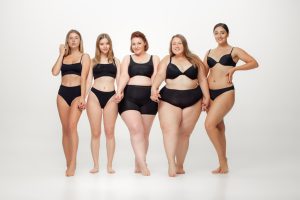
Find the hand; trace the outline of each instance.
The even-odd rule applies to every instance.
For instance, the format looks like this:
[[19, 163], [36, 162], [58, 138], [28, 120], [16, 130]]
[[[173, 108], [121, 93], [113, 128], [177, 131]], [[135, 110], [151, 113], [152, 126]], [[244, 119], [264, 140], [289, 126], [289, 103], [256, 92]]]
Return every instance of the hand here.
[[230, 83], [231, 85], [233, 77], [233, 73], [235, 72], [235, 68], [231, 68], [231, 70], [230, 68], [226, 74], [227, 77], [228, 75], [228, 83]]
[[78, 109], [83, 110], [84, 110], [86, 106], [85, 99], [82, 97], [80, 97], [78, 103]]
[[202, 103], [202, 111], [206, 111], [207, 113], [209, 106], [210, 100], [208, 98], [204, 97], [203, 96]]
[[59, 47], [59, 49], [60, 55], [64, 55], [66, 50], [66, 48], [64, 44], [61, 44]]
[[117, 104], [118, 103], [122, 100], [124, 96], [123, 92], [118, 92], [118, 90], [116, 94], [115, 95], [114, 100]]
[[159, 98], [161, 98], [161, 97], [158, 90], [156, 89], [151, 89], [151, 94], [150, 99], [155, 102], [159, 102]]

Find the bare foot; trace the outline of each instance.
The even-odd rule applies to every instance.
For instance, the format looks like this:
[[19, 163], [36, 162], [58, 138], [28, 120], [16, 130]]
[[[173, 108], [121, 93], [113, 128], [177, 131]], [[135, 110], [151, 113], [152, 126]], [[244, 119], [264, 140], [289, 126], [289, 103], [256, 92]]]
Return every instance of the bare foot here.
[[175, 177], [176, 175], [176, 165], [169, 165], [168, 173], [170, 177]]
[[88, 172], [93, 173], [98, 173], [99, 172], [99, 168], [95, 167]]
[[148, 168], [146, 167], [141, 170], [141, 174], [144, 176], [150, 176], [150, 172]]
[[109, 167], [107, 167], [107, 173], [112, 174], [116, 173], [115, 172], [115, 170], [113, 170], [111, 166]]
[[178, 167], [177, 165], [176, 170], [176, 174], [185, 174], [185, 172], [183, 168], [184, 167]]
[[229, 171], [227, 166], [223, 167], [219, 166], [221, 167], [219, 167], [211, 172], [214, 174], [227, 174]]
[[135, 168], [134, 173], [141, 173], [142, 172], [138, 164], [137, 160], [135, 160]]
[[68, 167], [65, 174], [67, 177], [74, 176], [75, 172], [75, 167], [76, 169], [75, 165], [70, 165], [69, 169]]

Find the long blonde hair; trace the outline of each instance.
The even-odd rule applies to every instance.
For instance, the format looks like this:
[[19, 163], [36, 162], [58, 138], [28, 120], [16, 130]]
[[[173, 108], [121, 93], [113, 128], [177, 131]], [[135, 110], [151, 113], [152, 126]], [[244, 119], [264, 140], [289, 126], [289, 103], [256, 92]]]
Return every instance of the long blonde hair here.
[[64, 57], [65, 56], [66, 56], [70, 55], [71, 51], [71, 50], [68, 44], [68, 40], [71, 33], [74, 33], [78, 35], [80, 39], [79, 50], [82, 53], [84, 53], [83, 42], [82, 37], [79, 31], [75, 30], [76, 29], [72, 29], [67, 33], [65, 41], [65, 45], [66, 49]]
[[93, 60], [94, 63], [99, 63], [100, 61], [101, 55], [101, 51], [99, 46], [100, 40], [104, 39], [105, 38], [107, 39], [110, 46], [107, 57], [108, 57], [108, 61], [109, 63], [114, 62], [114, 54], [112, 45], [112, 41], [110, 37], [107, 33], [101, 33], [97, 38], [96, 42], [95, 55], [94, 59]]
[[186, 38], [182, 35], [181, 34], [177, 34], [172, 37], [170, 42], [169, 51], [170, 57], [173, 57], [175, 55], [172, 51], [172, 42], [174, 38], [179, 38], [181, 41], [183, 45], [183, 54], [187, 59], [190, 62], [202, 72], [205, 72], [204, 67], [204, 65], [200, 58], [195, 54], [190, 51], [188, 45]]

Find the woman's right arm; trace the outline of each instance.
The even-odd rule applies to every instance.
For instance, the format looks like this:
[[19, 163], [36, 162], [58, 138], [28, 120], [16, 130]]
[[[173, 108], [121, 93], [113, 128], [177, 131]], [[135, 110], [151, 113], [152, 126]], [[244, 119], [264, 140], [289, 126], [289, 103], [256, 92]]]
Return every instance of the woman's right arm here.
[[166, 76], [166, 71], [168, 63], [170, 59], [170, 58], [169, 54], [168, 56], [165, 56], [161, 61], [158, 66], [158, 70], [152, 84], [151, 91], [151, 97], [150, 95], [151, 100], [158, 102], [160, 97], [161, 97], [159, 93], [159, 88], [162, 82], [165, 80]]
[[65, 50], [65, 45], [61, 44], [59, 48], [59, 52], [60, 52], [59, 56], [57, 60], [52, 68], [52, 73], [55, 77], [56, 76], [60, 73], [61, 67], [65, 52], [66, 48]]
[[209, 51], [208, 51], [205, 56], [203, 62], [205, 71], [205, 75], [207, 78], [209, 71], [209, 67], [207, 63], [207, 57], [209, 53]]

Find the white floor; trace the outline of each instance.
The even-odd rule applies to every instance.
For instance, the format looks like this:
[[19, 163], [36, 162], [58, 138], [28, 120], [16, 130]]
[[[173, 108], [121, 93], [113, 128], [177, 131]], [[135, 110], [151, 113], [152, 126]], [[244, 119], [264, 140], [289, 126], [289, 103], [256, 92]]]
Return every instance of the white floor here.
[[80, 199], [135, 200], [166, 199], [174, 200], [199, 199], [211, 200], [258, 199], [264, 200], [269, 199], [287, 199], [291, 200], [300, 199], [299, 185], [300, 175], [299, 171], [300, 167], [298, 142], [290, 138], [289, 142], [280, 139], [286, 136], [277, 134], [276, 140], [267, 142], [273, 133], [265, 133], [259, 137], [258, 133], [251, 135], [251, 129], [239, 135], [229, 128], [233, 133], [228, 134], [228, 154], [231, 172], [227, 175], [211, 175], [210, 170], [217, 166], [215, 153], [206, 135], [201, 128], [202, 120], [200, 120], [191, 139], [190, 147], [186, 161], [186, 174], [173, 178], [167, 177], [167, 165], [160, 134], [156, 120], [154, 127], [155, 132], [152, 133], [150, 147], [148, 155], [148, 164], [152, 174], [149, 178], [133, 173], [133, 155], [126, 130], [121, 124], [116, 134], [117, 146], [114, 163], [115, 175], [108, 175], [105, 170], [105, 162], [104, 140], [102, 140], [101, 153], [101, 160], [102, 168], [98, 174], [93, 175], [88, 172], [92, 165], [89, 149], [89, 131], [82, 128], [88, 125], [84, 116], [79, 128], [80, 142], [78, 154], [78, 163], [76, 176], [69, 178], [64, 177], [64, 159], [59, 134], [52, 134], [49, 130], [43, 133], [37, 130], [30, 133], [23, 132], [22, 139], [16, 140], [16, 136], [10, 133], [1, 141], [0, 154], [1, 161], [0, 172], [0, 200], [7, 200], [13, 199], [74, 200]]

